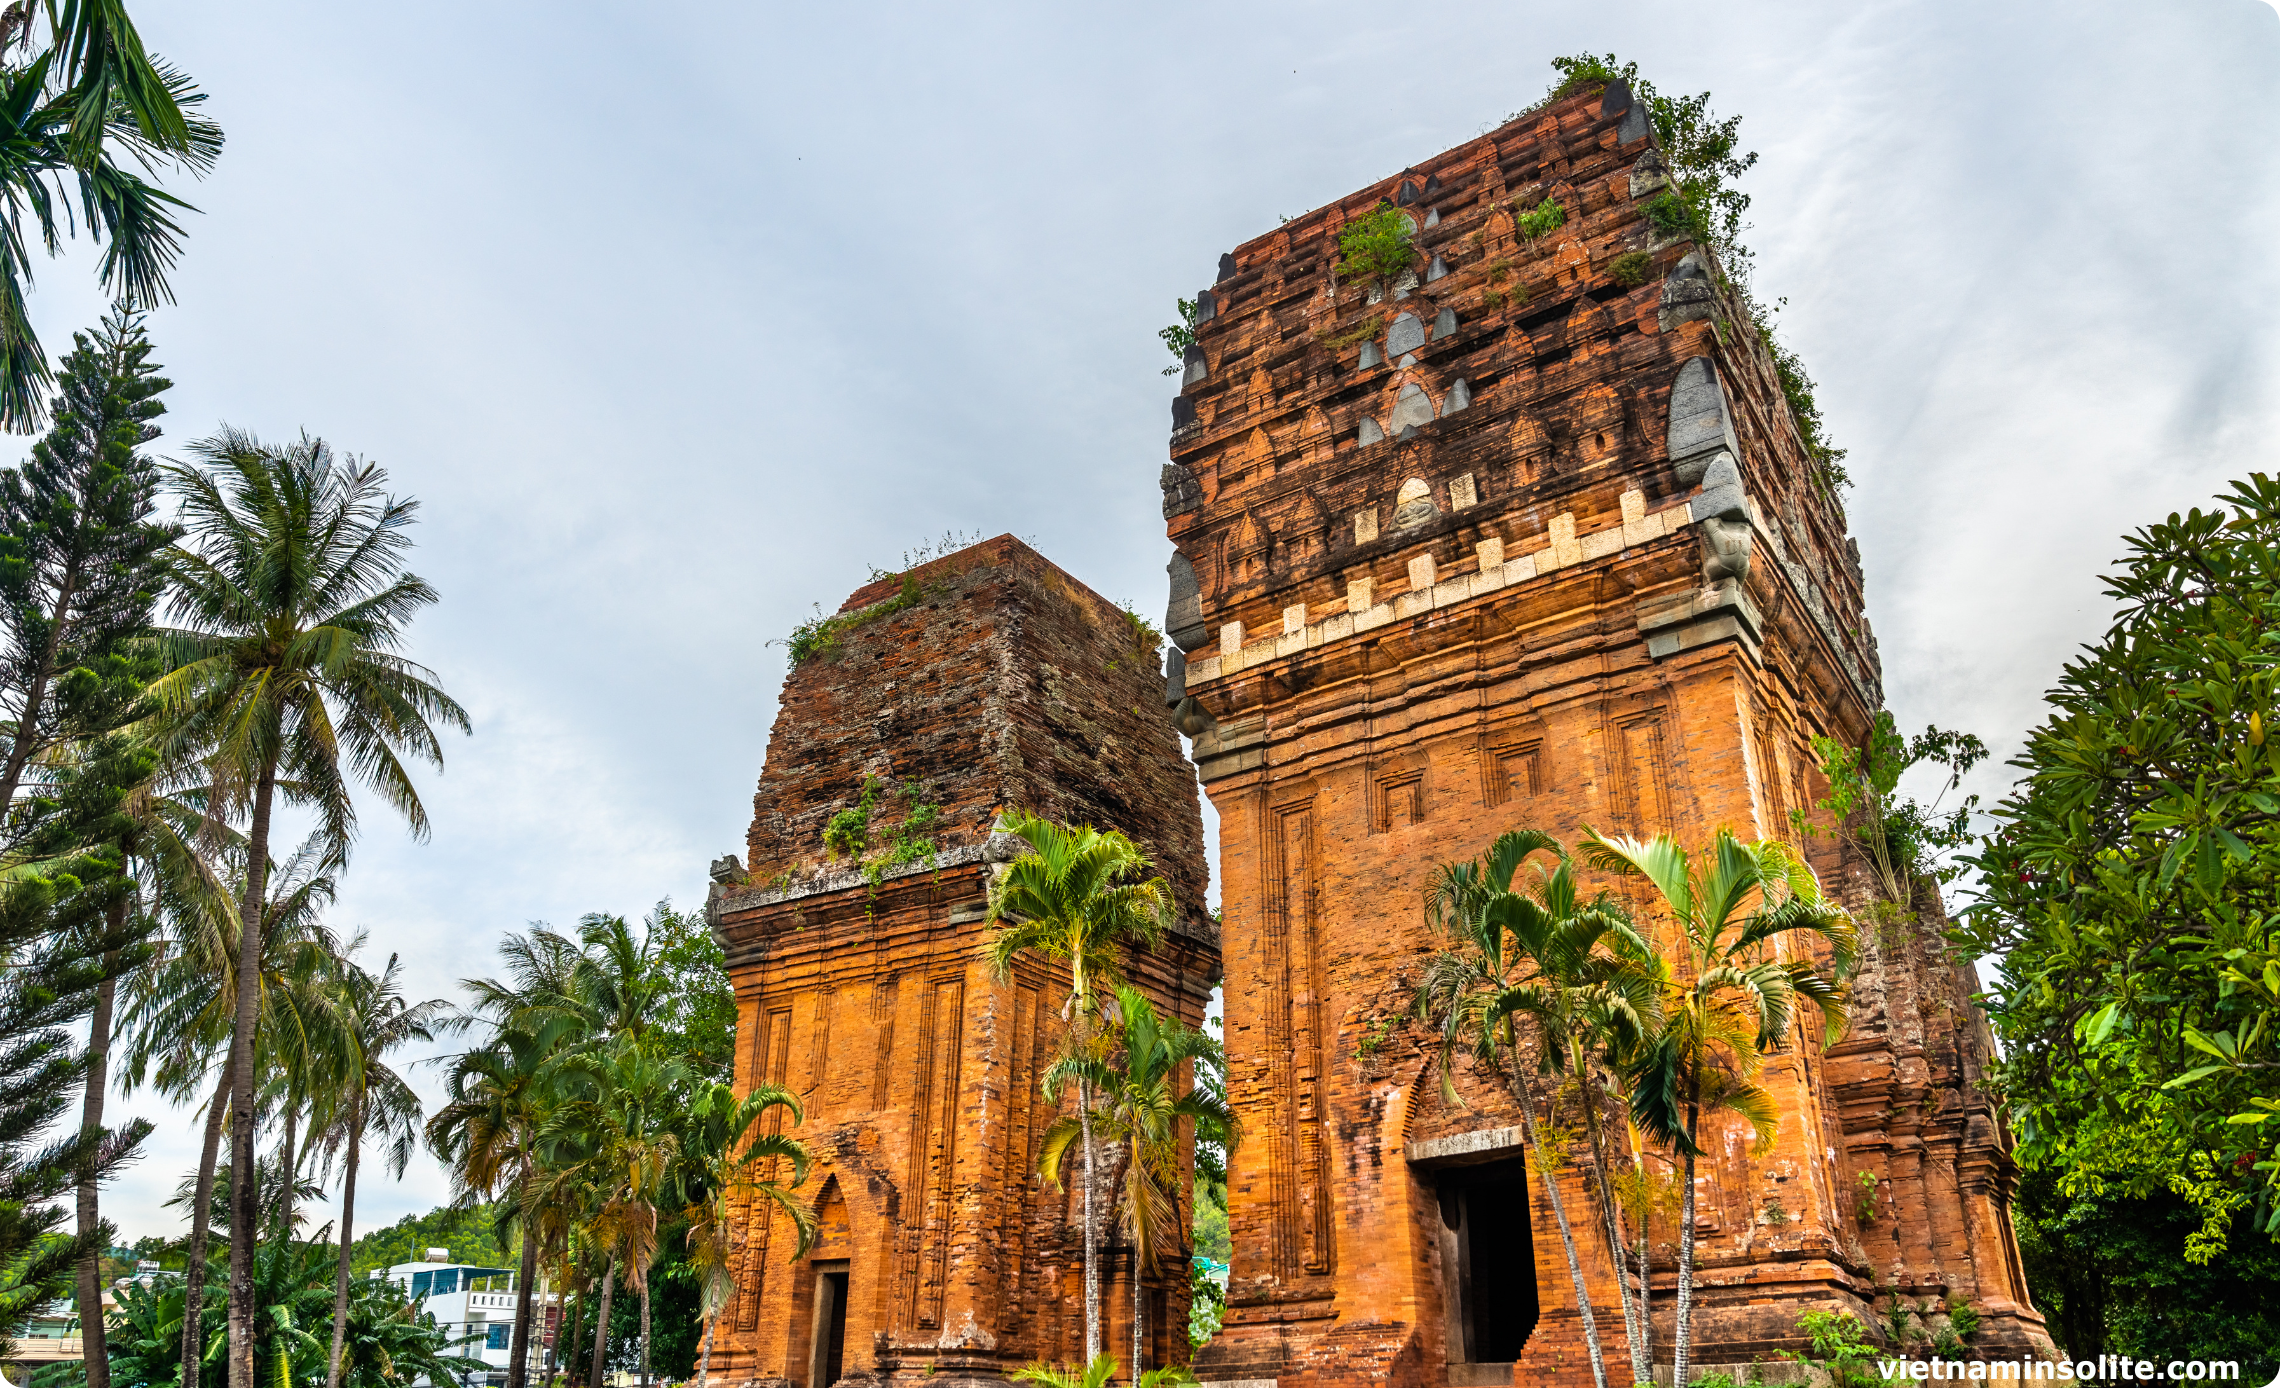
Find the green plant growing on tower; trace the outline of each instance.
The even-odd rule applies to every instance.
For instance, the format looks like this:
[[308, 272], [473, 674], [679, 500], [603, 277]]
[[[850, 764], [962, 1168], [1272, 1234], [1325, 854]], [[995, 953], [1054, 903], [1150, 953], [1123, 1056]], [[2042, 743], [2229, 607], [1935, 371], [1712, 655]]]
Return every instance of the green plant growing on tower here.
[[1833, 1388], [1869, 1388], [1884, 1381], [1867, 1367], [1876, 1357], [1879, 1349], [1867, 1340], [1867, 1327], [1855, 1317], [1845, 1312], [1812, 1311], [1800, 1316], [1796, 1327], [1807, 1335], [1810, 1347], [1806, 1352], [1780, 1351], [1781, 1358], [1822, 1370], [1828, 1374]]
[[1186, 351], [1197, 343], [1195, 328], [1198, 309], [1198, 300], [1175, 299], [1181, 322], [1160, 330], [1158, 335], [1175, 358], [1175, 365], [1163, 369], [1162, 376], [1172, 376], [1180, 373]]
[[[1940, 802], [1989, 751], [1974, 734], [1939, 730], [1933, 725], [1911, 740], [1900, 735], [1890, 711], [1880, 711], [1863, 746], [1854, 749], [1826, 736], [1813, 739], [1814, 751], [1830, 790], [1815, 806], [1830, 818], [1834, 829], [1869, 861], [1877, 888], [1887, 901], [1905, 909], [1912, 903], [1917, 877], [1928, 874], [1943, 886], [1955, 880], [1963, 870], [1962, 862], [1942, 857], [1971, 843], [1970, 818], [1979, 800], [1970, 795], [1952, 810], [1942, 811]], [[1928, 804], [1897, 794], [1898, 781], [1910, 768], [1927, 763], [1946, 768], [1943, 786]], [[1800, 810], [1792, 814], [1793, 825], [1802, 836], [1817, 832], [1813, 820]]]
[[1537, 241], [1563, 225], [1567, 219], [1564, 207], [1554, 198], [1547, 196], [1535, 208], [1524, 211], [1514, 209], [1515, 228], [1532, 248]]
[[1388, 279], [1413, 266], [1415, 252], [1412, 242], [1413, 224], [1409, 216], [1389, 202], [1382, 202], [1377, 208], [1345, 224], [1338, 233], [1338, 247], [1341, 257], [1336, 271], [1343, 279], [1356, 280], [1373, 278]]
[[1650, 276], [1653, 264], [1651, 255], [1642, 251], [1631, 251], [1617, 257], [1608, 264], [1608, 277], [1617, 285], [1627, 288], [1635, 288], [1644, 283]]
[[1878, 1218], [1876, 1200], [1879, 1188], [1879, 1180], [1874, 1172], [1862, 1171], [1856, 1178], [1858, 1189], [1855, 1208], [1856, 1221], [1863, 1229], [1872, 1226]]
[[935, 867], [939, 850], [930, 835], [940, 821], [940, 806], [926, 800], [923, 784], [907, 782], [896, 795], [905, 805], [901, 820], [878, 831], [880, 851], [871, 853], [874, 842], [873, 819], [885, 788], [880, 778], [866, 777], [855, 804], [836, 813], [821, 834], [829, 859], [854, 858], [874, 897], [887, 875], [895, 869], [922, 860]]

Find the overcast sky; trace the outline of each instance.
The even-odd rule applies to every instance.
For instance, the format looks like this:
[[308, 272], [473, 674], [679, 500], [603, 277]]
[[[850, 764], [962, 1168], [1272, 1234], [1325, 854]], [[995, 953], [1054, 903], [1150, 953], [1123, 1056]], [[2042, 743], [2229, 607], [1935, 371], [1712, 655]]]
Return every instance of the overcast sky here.
[[[1105, 595], [1161, 610], [1166, 556], [1157, 489], [1172, 390], [1156, 333], [1236, 242], [1481, 132], [1543, 94], [1554, 54], [1616, 50], [1667, 92], [1710, 91], [1764, 158], [1749, 178], [1760, 290], [1812, 372], [1857, 484], [1849, 496], [1892, 706], [1903, 727], [1962, 726], [2010, 754], [2067, 652], [2103, 628], [2099, 575], [2129, 528], [2208, 499], [2228, 477], [2278, 465], [2280, 14], [2261, 0], [2024, 4], [1630, 3], [854, 6], [415, 3], [371, 6], [135, 0], [146, 42], [200, 80], [230, 141], [217, 173], [183, 192], [202, 210], [154, 337], [174, 386], [162, 453], [225, 422], [283, 439], [305, 428], [381, 463], [424, 507], [415, 567], [444, 593], [413, 639], [476, 724], [423, 787], [436, 832], [418, 845], [373, 805], [334, 920], [404, 954], [419, 997], [491, 968], [494, 939], [529, 922], [702, 900], [708, 859], [741, 848], [792, 625], [943, 531], [1020, 534]], [[195, 1158], [195, 1121], [139, 1095], [128, 1107], [158, 1120], [148, 1159], [105, 1199], [127, 1238], [181, 1227], [159, 1203]], [[32, 309], [56, 350], [102, 306], [79, 260], [43, 268]], [[448, 1187], [425, 1161], [399, 1186], [373, 1173], [358, 1199], [360, 1229], [438, 1204]]]

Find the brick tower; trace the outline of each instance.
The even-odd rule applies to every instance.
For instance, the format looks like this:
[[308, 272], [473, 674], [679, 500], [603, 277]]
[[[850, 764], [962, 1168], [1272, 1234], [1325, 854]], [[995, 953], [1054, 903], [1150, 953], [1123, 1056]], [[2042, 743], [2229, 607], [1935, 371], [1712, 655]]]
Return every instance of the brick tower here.
[[[1459, 1066], [1460, 1105], [1444, 1105], [1418, 1032], [1401, 1024], [1427, 937], [1419, 892], [1434, 863], [1476, 856], [1506, 828], [1674, 834], [1698, 846], [1721, 824], [1748, 838], [1789, 834], [1789, 814], [1817, 796], [1811, 736], [1859, 741], [1883, 694], [1843, 509], [1815, 480], [1767, 351], [1703, 248], [1657, 235], [1643, 209], [1668, 186], [1643, 107], [1620, 84], [1572, 95], [1235, 249], [1202, 297], [1163, 480], [1173, 559], [1168, 691], [1220, 818], [1231, 1090], [1249, 1134], [1232, 1168], [1233, 1280], [1226, 1329], [1198, 1358], [1206, 1381], [1300, 1384], [1590, 1383], [1568, 1269], [1503, 1085]], [[1740, 1362], [1797, 1343], [1801, 1310], [1863, 1310], [1880, 1285], [1922, 1306], [1965, 1298], [1985, 1317], [1974, 1348], [2022, 1353], [2042, 1340], [2009, 1227], [2010, 1139], [1972, 1083], [1990, 1050], [1969, 970], [1941, 952], [1936, 898], [1920, 924], [1866, 928], [1852, 1033], [1827, 1053], [1802, 1028], [1765, 1068], [1782, 1108], [1778, 1148], [1756, 1158], [1730, 1119], [1709, 1127], [1699, 1173], [1697, 1363]], [[1411, 218], [1415, 267], [1387, 285], [1339, 279], [1339, 228], [1387, 200]], [[1611, 1380], [1629, 1381], [1611, 1257], [1596, 1201], [1572, 1168], [1562, 1189], [1588, 1264]], [[1862, 868], [1826, 835], [1806, 843], [1825, 882], [1856, 908], [1869, 904]], [[1669, 1359], [1675, 1230], [1655, 1224], [1657, 1358]], [[1551, 198], [1565, 224], [1530, 242], [1513, 216]]]
[[[1154, 701], [1163, 675], [1135, 620], [1008, 535], [859, 589], [839, 611], [854, 615], [832, 647], [793, 664], [771, 736], [748, 839], [749, 872], [730, 857], [715, 865], [711, 914], [738, 998], [737, 1087], [775, 1082], [799, 1094], [815, 1169], [798, 1194], [820, 1214], [821, 1241], [796, 1263], [790, 1223], [765, 1203], [748, 1212], [737, 1300], [722, 1318], [712, 1371], [730, 1383], [822, 1387], [845, 1378], [952, 1384], [996, 1381], [1028, 1360], [1082, 1357], [1082, 1202], [1074, 1181], [1064, 1194], [1034, 1177], [1039, 1138], [1054, 1116], [1037, 1083], [1060, 1038], [1067, 974], [1025, 960], [1007, 982], [978, 960], [990, 874], [1022, 845], [991, 830], [1001, 808], [1125, 831], [1151, 855], [1179, 902], [1179, 921], [1159, 951], [1129, 958], [1126, 971], [1168, 1013], [1198, 1024], [1218, 969], [1217, 930], [1207, 913], [1199, 805], [1192, 772]], [[1188, 1278], [1176, 1261], [1144, 1284], [1152, 1364], [1186, 1357]], [[1109, 1344], [1127, 1354], [1132, 1258], [1103, 1210]], [[866, 849], [850, 849], [847, 831], [868, 819]], [[827, 853], [824, 831], [836, 821], [842, 854]]]

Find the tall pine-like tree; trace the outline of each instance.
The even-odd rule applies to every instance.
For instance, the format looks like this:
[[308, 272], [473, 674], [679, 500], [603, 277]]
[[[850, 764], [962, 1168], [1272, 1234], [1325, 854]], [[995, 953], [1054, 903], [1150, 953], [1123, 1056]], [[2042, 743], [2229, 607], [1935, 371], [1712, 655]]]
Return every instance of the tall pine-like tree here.
[[[103, 1124], [116, 981], [145, 958], [150, 916], [140, 909], [128, 862], [147, 853], [147, 830], [128, 802], [148, 803], [156, 756], [116, 733], [132, 717], [155, 654], [145, 638], [163, 578], [161, 555], [179, 532], [153, 520], [156, 465], [140, 451], [154, 437], [166, 381], [158, 376], [139, 314], [120, 306], [91, 334], [80, 334], [64, 365], [48, 431], [23, 467], [0, 473], [0, 707], [13, 714], [0, 771], [0, 842], [19, 863], [38, 864], [44, 886], [0, 907], [26, 937], [45, 928], [47, 938], [21, 947], [52, 958], [74, 985], [66, 993], [90, 1026], [85, 1049], [43, 1050], [42, 1082], [70, 1071], [83, 1093], [79, 1134], [67, 1147], [76, 1195], [76, 1238], [71, 1241], [90, 1388], [108, 1388], [99, 1261], [110, 1234], [99, 1208], [99, 1184], [148, 1127], [111, 1134]], [[24, 1113], [46, 1112], [44, 1098]]]
[[148, 360], [151, 349], [139, 314], [119, 306], [90, 334], [76, 334], [53, 405], [53, 425], [23, 466], [0, 473], [0, 721], [7, 752], [0, 762], [0, 833], [16, 829], [16, 801], [27, 771], [40, 756], [74, 735], [72, 706], [101, 696], [102, 662], [147, 629], [164, 574], [160, 556], [181, 532], [155, 519], [156, 465], [140, 449], [159, 434], [153, 422], [165, 409], [157, 397], [171, 385]]

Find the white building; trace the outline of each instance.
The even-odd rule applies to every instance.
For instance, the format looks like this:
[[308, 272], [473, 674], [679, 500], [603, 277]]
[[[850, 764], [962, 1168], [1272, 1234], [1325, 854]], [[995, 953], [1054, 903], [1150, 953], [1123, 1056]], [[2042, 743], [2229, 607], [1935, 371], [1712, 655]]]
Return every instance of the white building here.
[[[510, 1362], [516, 1306], [516, 1275], [511, 1269], [452, 1263], [447, 1249], [429, 1248], [426, 1261], [393, 1265], [382, 1274], [406, 1290], [418, 1310], [432, 1316], [448, 1337], [447, 1352], [479, 1359], [489, 1367], [486, 1373], [470, 1373], [464, 1382], [470, 1387], [504, 1384]], [[537, 1384], [543, 1371], [553, 1295], [533, 1297], [533, 1311], [539, 1322], [529, 1339], [528, 1360], [530, 1381]], [[482, 1337], [461, 1347], [456, 1342], [470, 1334]]]

